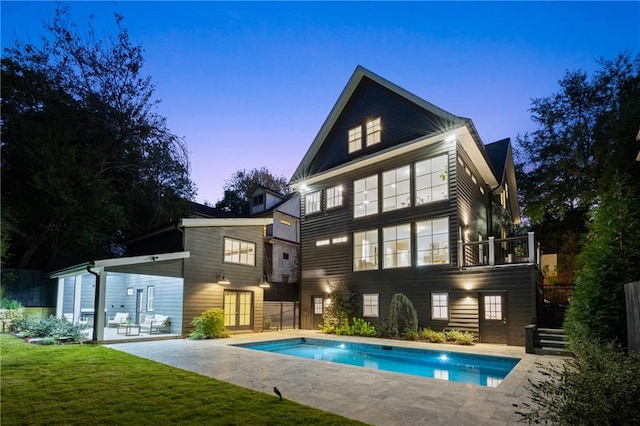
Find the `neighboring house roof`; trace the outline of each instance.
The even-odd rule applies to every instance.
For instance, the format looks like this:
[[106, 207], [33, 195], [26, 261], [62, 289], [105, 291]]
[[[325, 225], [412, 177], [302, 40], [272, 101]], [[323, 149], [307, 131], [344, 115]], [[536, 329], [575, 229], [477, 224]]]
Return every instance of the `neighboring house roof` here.
[[[497, 186], [498, 182], [491, 168], [482, 143], [475, 127], [470, 119], [454, 115], [432, 104], [362, 67], [358, 65], [304, 157], [291, 178], [291, 185], [296, 189], [310, 182], [374, 163], [403, 151], [407, 152], [440, 141], [451, 135], [455, 136], [467, 152], [487, 183], [493, 187]], [[397, 141], [394, 145], [380, 144], [377, 151], [363, 152], [359, 157], [347, 156], [337, 161], [317, 161], [319, 155], [327, 155], [323, 150], [323, 146], [334, 128], [341, 118], [348, 104], [360, 96], [362, 91], [372, 87], [382, 89], [391, 96], [395, 95], [397, 102], [406, 105], [407, 100], [412, 106], [411, 110], [422, 119], [417, 127], [415, 122], [404, 124], [414, 127], [405, 135], [413, 135], [404, 140]], [[313, 163], [321, 163], [319, 166]]]
[[237, 214], [203, 204], [191, 201], [187, 201], [187, 204], [190, 217], [213, 218], [217, 218], [246, 217], [248, 214]]

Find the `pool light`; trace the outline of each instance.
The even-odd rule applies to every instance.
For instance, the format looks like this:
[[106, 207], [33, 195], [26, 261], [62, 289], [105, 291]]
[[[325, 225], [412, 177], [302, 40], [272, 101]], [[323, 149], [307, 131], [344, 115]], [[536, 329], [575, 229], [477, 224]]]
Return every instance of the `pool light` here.
[[443, 354], [439, 356], [439, 360], [444, 362], [448, 361], [448, 356], [445, 354]]

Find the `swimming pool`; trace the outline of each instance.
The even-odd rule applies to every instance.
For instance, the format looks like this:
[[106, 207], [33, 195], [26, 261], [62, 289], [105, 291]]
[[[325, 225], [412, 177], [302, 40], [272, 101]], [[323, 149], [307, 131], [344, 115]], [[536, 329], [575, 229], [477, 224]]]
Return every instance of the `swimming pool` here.
[[320, 360], [425, 377], [496, 388], [521, 359], [512, 357], [493, 356], [391, 346], [306, 338], [289, 339], [241, 344], [235, 346], [311, 359]]

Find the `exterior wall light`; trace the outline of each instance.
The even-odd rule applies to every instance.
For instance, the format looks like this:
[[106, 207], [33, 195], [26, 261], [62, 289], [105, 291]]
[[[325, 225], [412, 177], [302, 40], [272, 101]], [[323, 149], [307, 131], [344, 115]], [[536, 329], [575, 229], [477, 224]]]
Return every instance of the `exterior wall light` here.
[[224, 270], [221, 269], [217, 274], [216, 278], [217, 284], [224, 285], [229, 285], [230, 283], [230, 281], [229, 280], [225, 278], [225, 275]]

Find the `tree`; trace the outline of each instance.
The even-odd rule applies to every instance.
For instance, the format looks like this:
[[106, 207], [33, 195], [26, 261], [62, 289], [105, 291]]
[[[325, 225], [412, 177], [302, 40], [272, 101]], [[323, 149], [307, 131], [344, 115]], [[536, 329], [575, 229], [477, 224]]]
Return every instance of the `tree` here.
[[396, 293], [392, 298], [389, 310], [389, 317], [388, 332], [391, 337], [396, 338], [400, 337], [412, 332], [417, 333], [418, 329], [418, 321], [417, 312], [409, 298], [401, 293]]
[[288, 184], [288, 180], [283, 176], [278, 177], [273, 175], [265, 166], [258, 168], [254, 168], [248, 171], [245, 168], [234, 173], [231, 178], [225, 181], [224, 190], [224, 197], [215, 204], [215, 208], [230, 212], [237, 214], [244, 214], [249, 212], [249, 193], [254, 186], [259, 185], [263, 186], [270, 190], [277, 192], [284, 195], [290, 194], [292, 191]]
[[640, 198], [634, 195], [630, 196], [629, 183], [615, 174], [608, 191], [604, 192], [599, 205], [595, 208], [584, 248], [580, 255], [582, 268], [579, 272], [576, 285], [565, 323], [565, 329], [573, 341], [582, 339], [584, 334], [596, 340], [605, 341], [615, 340], [622, 345], [626, 344], [627, 334], [624, 284], [640, 279]]
[[357, 306], [356, 307], [355, 295], [344, 282], [340, 281], [335, 283], [328, 282], [331, 291], [328, 297], [330, 300], [325, 309], [323, 319], [325, 328], [329, 327], [334, 330], [342, 326], [348, 325], [349, 319], [353, 316]]
[[600, 195], [617, 170], [624, 174], [631, 174], [640, 179], [640, 175], [632, 160], [638, 126], [637, 118], [640, 114], [640, 55], [632, 57], [630, 53], [623, 53], [614, 60], [601, 59], [598, 63], [603, 67], [591, 77], [582, 71], [567, 72], [559, 82], [561, 91], [548, 97], [532, 100], [532, 120], [538, 124], [538, 130], [517, 139], [518, 151], [516, 157], [520, 173], [518, 185], [521, 193], [525, 216], [529, 218], [533, 229], [542, 237], [543, 251], [564, 253], [569, 257], [577, 255], [580, 248], [580, 241], [587, 231], [586, 225], [590, 212], [598, 202]]
[[142, 47], [131, 42], [126, 29], [121, 26], [123, 17], [116, 14], [117, 35], [98, 40], [90, 23], [86, 36], [80, 36], [76, 25], [70, 22], [70, 8], [64, 5], [58, 7], [53, 22], [44, 25], [47, 34], [39, 45], [17, 42], [2, 53], [2, 199], [11, 212], [11, 216], [3, 219], [3, 226], [10, 230], [12, 266], [40, 269], [52, 269], [98, 256], [109, 256], [111, 247], [120, 240], [180, 216], [184, 210], [183, 200], [193, 198], [194, 188], [189, 176], [189, 165], [185, 143], [166, 128], [166, 120], [155, 111], [154, 88], [150, 78], [140, 75], [144, 63]]

